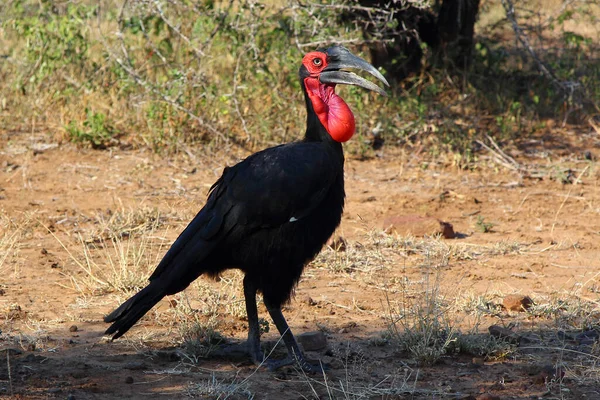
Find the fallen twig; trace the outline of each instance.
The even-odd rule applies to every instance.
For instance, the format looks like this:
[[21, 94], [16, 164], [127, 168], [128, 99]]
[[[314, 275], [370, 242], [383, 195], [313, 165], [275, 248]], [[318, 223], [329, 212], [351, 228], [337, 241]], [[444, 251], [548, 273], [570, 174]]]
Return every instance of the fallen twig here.
[[490, 142], [494, 148], [492, 148], [479, 139], [474, 141], [480, 145], [493, 155], [494, 161], [508, 169], [524, 173], [523, 168], [511, 157], [504, 153], [492, 138], [488, 135], [485, 135]]

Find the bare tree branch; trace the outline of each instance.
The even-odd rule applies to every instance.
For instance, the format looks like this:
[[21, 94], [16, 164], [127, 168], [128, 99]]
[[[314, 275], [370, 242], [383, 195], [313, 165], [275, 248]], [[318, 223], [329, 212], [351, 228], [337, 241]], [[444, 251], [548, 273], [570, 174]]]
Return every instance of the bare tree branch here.
[[561, 81], [546, 63], [541, 60], [530, 43], [528, 37], [518, 23], [516, 19], [514, 5], [512, 0], [502, 0], [502, 3], [505, 9], [507, 17], [511, 23], [516, 36], [519, 41], [525, 48], [530, 55], [535, 61], [539, 69], [545, 77], [551, 81], [554, 86], [562, 92], [566, 96], [571, 99], [576, 90], [582, 85], [578, 82], [574, 81]]
[[147, 91], [158, 96], [164, 101], [176, 109], [185, 113], [194, 120], [202, 127], [206, 129], [228, 143], [229, 138], [219, 130], [194, 113], [192, 110], [183, 106], [170, 96], [169, 96], [142, 77], [135, 69], [130, 60], [131, 60], [127, 47], [124, 41], [124, 32], [120, 29], [123, 25], [124, 12], [129, 0], [125, 0], [120, 10], [118, 18], [118, 30], [116, 34], [118, 40], [119, 40], [122, 56], [117, 55], [112, 48], [108, 45], [102, 32], [99, 26], [100, 36], [104, 46], [110, 58], [118, 64], [133, 80]]

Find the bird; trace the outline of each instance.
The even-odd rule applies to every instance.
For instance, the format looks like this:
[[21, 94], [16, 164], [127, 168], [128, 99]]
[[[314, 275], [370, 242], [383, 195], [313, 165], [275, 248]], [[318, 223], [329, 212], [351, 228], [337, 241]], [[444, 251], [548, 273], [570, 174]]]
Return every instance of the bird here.
[[[248, 335], [244, 348], [254, 363], [275, 370], [286, 365], [298, 365], [305, 371], [319, 371], [321, 367], [310, 363], [301, 350], [282, 312], [282, 306], [290, 301], [304, 268], [321, 250], [341, 222], [345, 199], [344, 182], [344, 156], [342, 144], [355, 134], [355, 118], [349, 106], [335, 91], [338, 84], [355, 85], [385, 96], [386, 92], [381, 87], [349, 70], [354, 69], [367, 72], [389, 87], [388, 82], [376, 68], [344, 47], [335, 45], [306, 53], [298, 70], [307, 110], [306, 129], [303, 139], [258, 151], [232, 167], [225, 167], [222, 174], [209, 190], [205, 204], [168, 250], [149, 278], [149, 284], [104, 318], [105, 323], [112, 323], [104, 333], [118, 339], [164, 297], [182, 291], [202, 275], [216, 277], [226, 269], [239, 269], [244, 273], [243, 290], [248, 322]], [[281, 360], [269, 360], [261, 350], [256, 293], [262, 293], [264, 304], [287, 348], [287, 357]]]

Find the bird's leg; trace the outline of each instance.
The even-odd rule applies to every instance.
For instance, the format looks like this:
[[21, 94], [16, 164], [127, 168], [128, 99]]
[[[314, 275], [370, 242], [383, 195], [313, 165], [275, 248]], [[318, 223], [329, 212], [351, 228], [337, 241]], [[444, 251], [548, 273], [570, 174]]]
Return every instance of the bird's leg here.
[[264, 357], [260, 347], [260, 333], [256, 297], [257, 290], [248, 275], [246, 275], [243, 282], [245, 301], [247, 315], [249, 328], [248, 329], [248, 333], [247, 348], [255, 364], [259, 365], [263, 362]]
[[260, 335], [256, 297], [257, 290], [251, 279], [246, 275], [244, 279], [244, 293], [248, 323], [248, 340], [244, 343], [227, 345], [219, 349], [221, 355], [233, 357], [245, 357], [250, 356], [254, 364], [259, 365], [263, 364], [264, 360], [264, 356], [261, 351], [260, 340]]
[[266, 303], [267, 309], [281, 336], [287, 348], [288, 356], [286, 359], [274, 361], [270, 361], [268, 364], [269, 370], [275, 370], [284, 366], [296, 363], [306, 372], [323, 372], [323, 367], [309, 363], [301, 351], [294, 336], [291, 331], [281, 311], [281, 307], [273, 307], [267, 304]]

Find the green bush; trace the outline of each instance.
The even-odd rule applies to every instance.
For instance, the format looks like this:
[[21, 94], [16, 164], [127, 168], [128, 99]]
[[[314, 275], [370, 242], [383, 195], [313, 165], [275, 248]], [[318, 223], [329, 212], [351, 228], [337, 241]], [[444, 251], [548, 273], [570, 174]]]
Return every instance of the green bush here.
[[[192, 143], [213, 146], [229, 141], [251, 150], [300, 138], [303, 134], [304, 106], [296, 71], [304, 52], [335, 42], [344, 43], [368, 59], [368, 47], [357, 24], [339, 19], [342, 0], [336, 4], [291, 2], [284, 7], [247, 0], [224, 2], [182, 0], [146, 2], [139, 0], [76, 1], [61, 3], [49, 1], [13, 0], [3, 4], [0, 25], [0, 48], [9, 49], [0, 67], [0, 128], [26, 132], [34, 122], [63, 139], [102, 148], [124, 140], [136, 146], [146, 146], [158, 152], [172, 152]], [[522, 65], [522, 55], [517, 53], [500, 28], [480, 27], [472, 65], [468, 71], [455, 71], [427, 63], [423, 72], [390, 89], [388, 99], [351, 87], [339, 88], [358, 118], [357, 139], [350, 142], [347, 150], [360, 157], [373, 156], [373, 134], [389, 145], [423, 145], [434, 156], [450, 151], [456, 164], [463, 167], [476, 160], [474, 140], [488, 134], [501, 144], [527, 136], [541, 128], [540, 119], [568, 117], [585, 100], [592, 105], [600, 103], [600, 68], [593, 60], [595, 43], [584, 35], [564, 28], [569, 21], [588, 19], [585, 9], [568, 8], [541, 30], [561, 29], [560, 47], [542, 54], [559, 79], [571, 80], [581, 86], [567, 97], [538, 73], [535, 62]], [[533, 16], [522, 13], [524, 21], [531, 23]], [[492, 12], [485, 5], [480, 13]], [[425, 58], [432, 53], [425, 47]]]
[[86, 118], [83, 122], [82, 127], [78, 127], [76, 121], [71, 121], [66, 128], [70, 138], [73, 142], [80, 143], [89, 143], [93, 148], [100, 149], [105, 148], [115, 141], [115, 130], [107, 121], [107, 117], [105, 114], [98, 112], [93, 112], [92, 110], [85, 108]]

